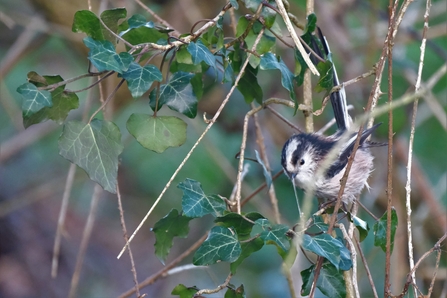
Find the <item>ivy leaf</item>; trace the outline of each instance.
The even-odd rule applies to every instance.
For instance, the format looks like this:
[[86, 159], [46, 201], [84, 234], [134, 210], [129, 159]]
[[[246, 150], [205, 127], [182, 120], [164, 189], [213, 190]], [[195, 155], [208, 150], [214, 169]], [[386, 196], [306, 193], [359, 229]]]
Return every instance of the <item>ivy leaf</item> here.
[[300, 52], [296, 49], [294, 52], [295, 60], [295, 72], [294, 70], [295, 75], [295, 79], [296, 81], [298, 86], [300, 86], [303, 84], [304, 80], [304, 74], [308, 67], [305, 61]]
[[126, 52], [124, 52], [117, 54], [114, 47], [112, 43], [108, 41], [97, 41], [89, 37], [83, 39], [84, 43], [90, 50], [88, 54], [88, 58], [92, 63], [100, 72], [105, 70], [114, 71], [120, 73], [120, 74], [127, 70], [133, 59], [132, 55]]
[[331, 235], [325, 234], [320, 234], [313, 237], [306, 234], [303, 236], [303, 240], [302, 247], [306, 250], [313, 252], [316, 254], [325, 258], [335, 266], [338, 270], [341, 259], [340, 252], [340, 247], [343, 246], [338, 239], [333, 238]]
[[[72, 29], [73, 32], [82, 32], [86, 34], [95, 40], [100, 41], [107, 40], [112, 42], [116, 42], [116, 37], [104, 27], [101, 23], [99, 18], [95, 14], [88, 10], [80, 10], [75, 13]], [[101, 14], [101, 18], [106, 26], [112, 31], [116, 33], [118, 29], [118, 21], [121, 19], [126, 17], [127, 13], [126, 8], [116, 8], [114, 9], [106, 10]]]
[[[275, 20], [276, 15], [276, 11], [266, 6], [264, 6], [261, 11], [261, 15], [265, 21], [265, 25], [269, 28], [272, 26]], [[245, 0], [245, 6], [253, 12], [256, 12], [259, 6], [263, 1], [264, 0]], [[267, 2], [272, 6], [276, 8], [276, 5], [274, 0], [268, 0]]]
[[84, 169], [92, 180], [100, 184], [106, 190], [112, 193], [116, 193], [117, 174], [118, 166], [118, 157], [124, 148], [121, 142], [121, 134], [119, 129], [114, 123], [97, 119], [93, 119], [88, 125], [77, 121], [71, 121], [65, 124], [62, 134], [59, 139], [59, 150], [60, 155]]
[[161, 153], [170, 147], [177, 147], [182, 145], [186, 140], [186, 128], [187, 124], [179, 118], [172, 116], [159, 116], [155, 117], [150, 115], [145, 114], [134, 113], [129, 118], [126, 125], [128, 130], [143, 147], [156, 152]]
[[[376, 222], [373, 227], [373, 231], [375, 236], [374, 241], [374, 245], [376, 246], [380, 246], [385, 253], [386, 251], [386, 240], [387, 218], [387, 212], [385, 212], [383, 216], [377, 221]], [[395, 234], [398, 224], [398, 219], [396, 211], [393, 206], [391, 216], [391, 253], [392, 253], [394, 245], [394, 240]]]
[[[180, 71], [173, 74], [170, 78], [169, 82], [160, 86], [158, 106], [157, 111], [165, 104], [171, 109], [180, 113], [181, 113], [190, 118], [194, 118], [197, 113], [197, 99], [193, 91], [193, 88], [190, 82], [194, 75], [193, 74]], [[149, 97], [151, 107], [154, 111], [156, 108], [156, 98], [157, 90], [152, 90]]]
[[230, 269], [233, 274], [235, 274], [237, 269], [242, 262], [252, 254], [255, 252], [260, 250], [264, 245], [264, 240], [259, 237], [260, 238], [254, 238], [253, 240], [246, 242], [241, 243], [241, 253], [237, 260], [231, 263], [230, 265]]
[[132, 97], [136, 98], [139, 97], [150, 88], [154, 81], [162, 82], [162, 75], [158, 68], [153, 65], [147, 65], [143, 67], [136, 62], [132, 62], [127, 70], [121, 75], [127, 82], [129, 90], [131, 91]]
[[325, 90], [328, 92], [332, 89], [333, 85], [333, 65], [331, 61], [327, 60], [324, 62], [319, 62], [317, 65], [317, 69], [320, 73], [320, 77], [316, 87], [315, 86], [316, 92], [321, 92]]
[[244, 287], [243, 285], [242, 285], [236, 289], [234, 289], [234, 287], [229, 285], [228, 287], [227, 285], [227, 290], [225, 294], [224, 298], [246, 298]]
[[21, 85], [17, 88], [17, 92], [21, 95], [23, 99], [22, 106], [22, 110], [23, 118], [25, 119], [30, 117], [41, 110], [46, 107], [52, 107], [53, 105], [51, 94], [49, 91], [43, 90], [39, 90], [34, 84], [30, 83], [26, 83]]
[[[328, 263], [324, 263], [321, 268], [319, 277], [317, 281], [317, 287], [322, 293], [328, 297], [341, 298], [346, 297], [346, 291], [345, 282], [342, 273], [335, 268], [332, 264]], [[300, 292], [301, 296], [309, 296], [314, 277], [314, 273], [315, 265], [312, 266], [300, 272], [302, 278], [303, 284]]]
[[267, 219], [259, 219], [255, 221], [255, 226], [256, 230], [261, 230], [260, 234], [260, 238], [267, 244], [274, 244], [285, 253], [289, 250], [290, 246], [290, 240], [286, 234], [289, 229], [287, 226], [279, 224], [272, 225]]
[[128, 29], [119, 33], [120, 36], [127, 41], [133, 45], [145, 43], [156, 43], [162, 45], [167, 44], [168, 34], [163, 30], [158, 30], [154, 24], [154, 23], [150, 21], [148, 22], [144, 16], [136, 14], [127, 20]]
[[293, 87], [294, 76], [287, 67], [280, 57], [277, 58], [274, 54], [269, 52], [269, 53], [264, 54], [261, 58], [260, 68], [264, 70], [269, 70], [276, 69], [280, 70], [281, 74], [281, 80], [282, 86], [288, 90], [291, 98], [295, 103], [296, 101], [295, 93]]
[[183, 211], [186, 216], [194, 218], [198, 217], [202, 217], [207, 214], [211, 214], [214, 216], [221, 216], [223, 212], [226, 208], [226, 205], [224, 201], [216, 195], [206, 195], [203, 191], [200, 183], [194, 180], [188, 178], [183, 182], [179, 183], [177, 187], [183, 191], [182, 203], [182, 207]]
[[[235, 229], [237, 234], [238, 234], [239, 240], [245, 240], [249, 238], [252, 229], [254, 225], [251, 221], [256, 221], [257, 219], [264, 218], [262, 215], [256, 212], [252, 212], [248, 213], [243, 216], [233, 212], [231, 212], [216, 218], [214, 222], [218, 224], [229, 228], [231, 227]], [[250, 221], [246, 220], [249, 219]]]
[[267, 189], [271, 189], [270, 188], [272, 181], [271, 173], [269, 171], [262, 160], [257, 150], [255, 150], [256, 159], [260, 165], [261, 165], [263, 169], [263, 173], [266, 180], [267, 188]]
[[180, 47], [180, 49], [176, 51], [175, 55], [175, 59], [172, 63], [170, 69], [171, 73], [174, 73], [180, 71], [196, 73], [201, 73], [202, 71], [202, 65], [200, 64], [195, 64], [193, 63], [191, 55], [185, 47]]
[[349, 213], [348, 214], [349, 218], [351, 222], [355, 225], [359, 233], [359, 239], [361, 243], [367, 236], [370, 229], [368, 223], [365, 221], [364, 221], [358, 217]]
[[205, 241], [199, 248], [194, 255], [193, 260], [193, 265], [209, 265], [214, 264], [221, 261], [228, 262], [232, 262], [236, 261], [239, 256], [241, 252], [241, 245], [237, 239], [237, 235], [229, 229], [224, 227], [218, 226], [214, 226], [211, 230], [208, 237]]
[[[66, 85], [62, 85], [51, 91], [52, 106], [41, 108], [38, 112], [26, 115], [23, 115], [23, 123], [26, 128], [34, 124], [43, 122], [50, 119], [61, 125], [71, 110], [79, 107], [79, 99], [75, 93], [67, 92], [64, 90]], [[43, 87], [64, 81], [60, 75], [47, 76], [41, 76], [35, 72], [32, 71], [27, 74], [28, 81], [37, 87]]]
[[253, 68], [248, 64], [243, 75], [240, 80], [236, 88], [241, 92], [244, 97], [246, 103], [251, 103], [255, 99], [258, 103], [262, 103], [263, 97], [263, 92], [257, 80], [257, 69]]
[[216, 61], [215, 57], [203, 43], [200, 39], [196, 43], [192, 42], [189, 43], [187, 47], [188, 52], [191, 54], [192, 61], [194, 64], [198, 64], [202, 62], [203, 61], [217, 72], [217, 70], [215, 66]]
[[168, 214], [157, 222], [155, 224], [152, 230], [155, 234], [156, 241], [154, 247], [155, 245], [155, 254], [164, 265], [167, 257], [173, 244], [173, 238], [176, 237], [186, 238], [189, 232], [189, 222], [192, 218], [187, 217], [178, 213], [177, 209], [172, 209]]
[[193, 298], [195, 293], [200, 290], [196, 287], [186, 287], [186, 286], [182, 284], [178, 284], [172, 291], [171, 294], [180, 296], [180, 298]]

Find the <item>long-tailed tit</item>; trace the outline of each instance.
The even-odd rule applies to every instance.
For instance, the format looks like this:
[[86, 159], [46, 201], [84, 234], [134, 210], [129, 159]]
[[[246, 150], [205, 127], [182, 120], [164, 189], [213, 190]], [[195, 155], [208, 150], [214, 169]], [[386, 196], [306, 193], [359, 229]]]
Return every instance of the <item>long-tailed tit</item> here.
[[[349, 128], [350, 120], [347, 108], [344, 88], [330, 95], [338, 130], [333, 136], [325, 136], [313, 133], [300, 133], [292, 136], [285, 144], [282, 151], [281, 161], [284, 171], [296, 186], [304, 190], [314, 190], [316, 196], [330, 201], [337, 199], [340, 188], [340, 181], [343, 176], [350, 156], [353, 150], [357, 135], [354, 131], [351, 135], [344, 134]], [[373, 169], [373, 157], [368, 148], [383, 144], [369, 143], [367, 139], [381, 123], [363, 131], [360, 138], [360, 144], [351, 167], [342, 197], [343, 203], [349, 203], [354, 201], [365, 187], [369, 188], [367, 180]], [[330, 151], [337, 146], [338, 150], [334, 160], [320, 176], [316, 174]], [[324, 37], [319, 30], [321, 42], [326, 55], [330, 58], [330, 50]], [[333, 70], [334, 80], [334, 86], [339, 85], [338, 78], [334, 66]], [[318, 53], [320, 53], [318, 45], [311, 46]], [[340, 140], [344, 144], [338, 144]]]

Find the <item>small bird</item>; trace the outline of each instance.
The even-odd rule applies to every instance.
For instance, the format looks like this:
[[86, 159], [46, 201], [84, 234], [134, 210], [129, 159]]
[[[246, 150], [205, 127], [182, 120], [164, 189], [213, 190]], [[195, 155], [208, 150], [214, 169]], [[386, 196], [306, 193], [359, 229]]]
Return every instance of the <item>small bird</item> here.
[[[281, 162], [284, 172], [292, 181], [294, 185], [306, 191], [312, 189], [317, 197], [325, 199], [329, 202], [337, 199], [340, 188], [340, 181], [343, 176], [357, 137], [357, 133], [350, 134], [348, 139], [342, 137], [349, 127], [350, 119], [347, 109], [346, 96], [343, 88], [331, 94], [330, 97], [338, 129], [333, 136], [325, 136], [314, 133], [300, 133], [292, 136], [285, 144], [282, 150]], [[360, 144], [355, 156], [342, 197], [342, 202], [348, 204], [354, 201], [360, 194], [364, 187], [369, 188], [367, 180], [373, 169], [373, 157], [368, 147], [386, 145], [377, 143], [372, 143], [366, 140], [377, 128], [381, 123], [370, 128], [363, 131], [360, 138]], [[336, 157], [323, 174], [317, 177], [316, 173], [328, 154], [336, 146], [340, 147]], [[330, 57], [330, 51], [326, 40], [318, 27], [318, 32], [326, 57]], [[321, 51], [314, 39], [312, 47], [321, 58]], [[334, 65], [333, 70], [334, 86], [339, 85], [337, 74]], [[336, 144], [343, 139], [344, 144]]]

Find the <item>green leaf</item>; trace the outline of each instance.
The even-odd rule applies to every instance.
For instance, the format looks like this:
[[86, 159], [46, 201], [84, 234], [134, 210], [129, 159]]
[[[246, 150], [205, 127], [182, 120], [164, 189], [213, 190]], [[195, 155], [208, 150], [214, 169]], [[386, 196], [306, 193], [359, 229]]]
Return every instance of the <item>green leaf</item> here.
[[341, 259], [340, 252], [340, 241], [332, 237], [331, 235], [325, 233], [321, 234], [312, 237], [306, 234], [303, 237], [303, 241], [302, 245], [303, 249], [310, 251], [316, 254], [325, 258], [333, 264], [338, 270]]
[[249, 242], [245, 242], [241, 243], [241, 253], [238, 259], [230, 264], [230, 269], [233, 274], [235, 274], [237, 269], [242, 262], [252, 254], [255, 252], [260, 250], [264, 245], [264, 240], [259, 237], [260, 238], [255, 238]]
[[51, 94], [49, 91], [43, 90], [39, 90], [34, 84], [30, 83], [26, 83], [21, 85], [17, 88], [17, 92], [21, 95], [23, 100], [22, 103], [22, 113], [24, 120], [30, 117], [34, 114], [38, 112], [46, 107], [52, 107], [53, 105]]
[[308, 67], [302, 56], [300, 52], [296, 49], [294, 52], [295, 60], [295, 69], [294, 73], [295, 75], [295, 79], [297, 83], [297, 86], [301, 86], [303, 84], [304, 80], [304, 74]]
[[177, 187], [183, 191], [182, 204], [182, 208], [185, 215], [192, 218], [201, 217], [207, 214], [211, 214], [214, 216], [221, 216], [223, 212], [226, 208], [226, 205], [224, 201], [216, 195], [206, 195], [203, 191], [200, 183], [194, 180], [188, 178], [183, 182], [179, 183]]
[[180, 298], [193, 298], [195, 293], [200, 290], [196, 287], [187, 287], [182, 284], [178, 284], [172, 291], [171, 294], [180, 296]]
[[328, 60], [324, 62], [319, 62], [317, 65], [317, 69], [320, 73], [320, 77], [316, 87], [315, 88], [316, 92], [320, 92], [325, 90], [328, 92], [332, 89], [333, 85], [333, 65], [331, 61]]
[[241, 286], [236, 289], [232, 288], [234, 287], [227, 286], [227, 290], [225, 294], [224, 298], [246, 298], [244, 287], [242, 284]]
[[[344, 278], [342, 273], [335, 268], [332, 264], [328, 263], [324, 263], [321, 268], [320, 273], [316, 286], [322, 293], [328, 297], [341, 298], [346, 297], [346, 290]], [[300, 294], [303, 296], [309, 296], [314, 277], [315, 264], [310, 267], [302, 271], [301, 275], [303, 283]]]
[[74, 19], [72, 27], [72, 31], [77, 33], [81, 32], [85, 33], [92, 38], [99, 41], [104, 39], [102, 30], [102, 26], [98, 17], [92, 12], [88, 10], [80, 10], [75, 13]]
[[90, 49], [88, 56], [88, 58], [92, 63], [100, 72], [106, 70], [111, 71], [115, 71], [119, 73], [122, 73], [127, 70], [133, 59], [132, 55], [126, 52], [124, 52], [117, 54], [114, 47], [112, 43], [108, 41], [96, 41], [90, 37], [86, 37], [83, 41], [86, 46]]
[[161, 153], [170, 147], [178, 147], [185, 143], [186, 139], [186, 123], [179, 118], [172, 116], [159, 116], [155, 117], [145, 114], [134, 113], [129, 118], [126, 125], [128, 130], [143, 147], [156, 152]]
[[131, 91], [132, 97], [136, 98], [139, 97], [150, 88], [154, 81], [161, 82], [163, 78], [161, 73], [158, 68], [153, 65], [148, 65], [141, 67], [137, 62], [132, 62], [127, 70], [121, 75], [127, 82], [129, 90]]
[[348, 213], [349, 218], [351, 222], [355, 225], [359, 233], [359, 239], [361, 243], [367, 236], [370, 229], [368, 223], [365, 221], [356, 216], [351, 214], [352, 213]]
[[303, 35], [307, 33], [311, 33], [315, 31], [316, 27], [317, 19], [316, 15], [313, 13], [312, 13], [307, 16], [307, 22], [305, 28], [303, 32]]
[[[75, 13], [72, 29], [73, 32], [81, 32], [85, 33], [89, 36], [95, 40], [99, 41], [108, 40], [112, 42], [116, 42], [116, 37], [108, 30], [102, 25], [99, 19], [95, 14], [88, 10], [80, 10]], [[126, 8], [116, 8], [114, 9], [106, 10], [101, 14], [101, 18], [106, 26], [113, 32], [117, 33], [119, 20], [126, 17], [127, 13]]]
[[229, 228], [231, 227], [235, 229], [237, 234], [238, 234], [239, 240], [245, 240], [249, 238], [252, 229], [254, 225], [251, 221], [256, 221], [257, 219], [264, 218], [262, 215], [256, 212], [252, 212], [248, 213], [243, 216], [234, 212], [230, 212], [222, 216], [216, 218], [214, 222], [218, 224]]
[[187, 72], [197, 73], [201, 73], [202, 71], [202, 65], [200, 64], [193, 64], [191, 55], [186, 48], [187, 47], [179, 47], [181, 48], [177, 50], [175, 54], [175, 58], [170, 67], [170, 72], [173, 73], [180, 71]]
[[[387, 219], [387, 212], [385, 212], [383, 216], [377, 221], [376, 222], [373, 227], [373, 231], [375, 236], [374, 241], [374, 245], [377, 246], [381, 247], [384, 252], [386, 252], [386, 241]], [[394, 245], [394, 240], [395, 234], [398, 224], [398, 219], [396, 211], [393, 206], [391, 216], [391, 253], [392, 253]]]
[[191, 41], [187, 47], [188, 52], [191, 54], [192, 61], [194, 64], [198, 64], [202, 62], [203, 61], [217, 72], [217, 70], [215, 66], [216, 61], [215, 57], [209, 50], [202, 42], [203, 41], [199, 40], [195, 43]]
[[155, 245], [155, 254], [164, 265], [168, 255], [173, 244], [173, 238], [176, 237], [186, 238], [189, 232], [189, 222], [192, 218], [187, 217], [178, 213], [177, 209], [172, 209], [167, 215], [155, 223], [154, 227], [152, 230], [155, 234], [156, 241], [154, 247]]
[[241, 92], [244, 97], [246, 103], [251, 103], [255, 99], [258, 103], [262, 103], [263, 97], [263, 92], [257, 80], [257, 74], [258, 70], [253, 68], [248, 64], [243, 75], [240, 80], [236, 88]]
[[[171, 109], [180, 113], [181, 113], [190, 118], [194, 118], [197, 113], [197, 99], [193, 91], [193, 88], [190, 82], [194, 75], [194, 74], [179, 71], [181, 72], [174, 73], [170, 78], [168, 83], [160, 86], [158, 106], [157, 111], [165, 104]], [[152, 109], [155, 111], [157, 90], [154, 89], [150, 94], [150, 104]]]
[[[266, 6], [262, 7], [261, 15], [265, 21], [265, 25], [269, 28], [272, 26], [275, 20], [276, 15], [276, 11]], [[262, 2], [264, 0], [245, 0], [245, 6], [253, 12], [256, 12], [259, 6]], [[276, 4], [274, 0], [269, 0], [268, 3], [274, 7], [276, 7]]]
[[[52, 106], [41, 108], [38, 112], [26, 115], [23, 115], [23, 123], [26, 128], [34, 124], [43, 122], [50, 119], [61, 125], [68, 115], [69, 111], [78, 108], [79, 104], [79, 100], [76, 94], [64, 90], [65, 85], [62, 85], [51, 91]], [[41, 76], [33, 71], [28, 73], [28, 81], [38, 87], [44, 87], [64, 81], [60, 75], [49, 76]]]
[[263, 173], [266, 180], [267, 188], [267, 189], [271, 189], [270, 188], [272, 181], [271, 173], [269, 171], [262, 160], [257, 150], [255, 150], [256, 159], [260, 165], [261, 165], [263, 169]]
[[265, 53], [261, 58], [260, 68], [264, 70], [269, 70], [276, 69], [280, 70], [281, 74], [281, 80], [282, 86], [288, 90], [291, 98], [296, 103], [296, 99], [293, 84], [294, 79], [294, 75], [290, 71], [280, 57], [277, 58], [274, 54], [270, 53]]
[[91, 123], [86, 124], [76, 121], [71, 121], [65, 124], [62, 134], [59, 139], [59, 143], [60, 155], [74, 163], [86, 171], [90, 178], [101, 185], [104, 189], [112, 193], [116, 193], [117, 174], [118, 166], [118, 157], [124, 148], [121, 142], [121, 134], [119, 129], [114, 123], [97, 119], [93, 119]]
[[193, 260], [193, 265], [209, 265], [214, 264], [220, 261], [229, 262], [234, 262], [239, 256], [241, 252], [241, 245], [237, 239], [237, 235], [229, 229], [224, 227], [218, 226], [214, 226], [211, 230], [208, 237], [205, 241], [199, 248], [194, 255]]
[[289, 229], [290, 228], [286, 226], [281, 224], [276, 224], [272, 225], [267, 219], [259, 219], [255, 221], [255, 227], [254, 232], [260, 229], [261, 230], [260, 234], [260, 238], [267, 244], [273, 244], [275, 245], [284, 252], [288, 251], [290, 247], [290, 240], [286, 235]]
[[167, 44], [168, 35], [165, 30], [158, 30], [154, 24], [154, 23], [150, 21], [148, 22], [144, 16], [137, 14], [135, 14], [127, 21], [128, 29], [118, 34], [124, 39], [133, 45], [141, 44], [146, 43], [156, 43], [162, 45]]

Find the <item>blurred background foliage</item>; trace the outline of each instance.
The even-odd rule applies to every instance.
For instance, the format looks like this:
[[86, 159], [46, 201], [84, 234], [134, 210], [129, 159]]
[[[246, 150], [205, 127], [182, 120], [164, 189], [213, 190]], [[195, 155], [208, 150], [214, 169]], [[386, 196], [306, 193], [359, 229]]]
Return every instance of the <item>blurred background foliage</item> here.
[[[81, 42], [83, 35], [70, 32], [76, 10], [88, 9], [88, 1], [22, 0], [3, 0], [0, 4], [1, 107], [0, 112], [0, 297], [62, 297], [67, 295], [89, 208], [94, 184], [81, 169], [77, 169], [64, 230], [58, 276], [53, 279], [50, 275], [53, 244], [69, 162], [59, 156], [57, 142], [63, 127], [49, 121], [24, 130], [21, 114], [21, 99], [15, 89], [26, 81], [26, 75], [31, 69], [41, 74], [59, 74], [66, 79], [85, 73], [87, 69], [86, 48]], [[192, 120], [184, 118], [188, 125], [188, 139], [184, 145], [159, 154], [144, 149], [128, 133], [125, 123], [131, 113], [149, 109], [147, 94], [135, 101], [123, 87], [106, 110], [121, 130], [125, 148], [119, 170], [119, 180], [128, 231], [132, 232], [149, 209], [170, 177], [205, 127], [201, 114], [213, 115], [229, 90], [229, 85], [216, 84], [211, 77], [206, 83], [206, 91], [199, 104], [198, 118]], [[181, 191], [174, 186], [188, 177], [200, 181], [205, 192], [230, 196], [235, 181], [243, 119], [249, 107], [237, 92], [215, 125], [184, 167], [132, 244], [139, 280], [143, 280], [163, 267], [154, 254], [154, 237], [149, 228], [173, 208], [181, 207]], [[419, 105], [414, 150], [414, 172], [412, 188], [414, 243], [416, 260], [435, 243], [446, 230], [447, 139], [446, 135], [447, 79], [445, 75], [431, 92], [432, 103], [422, 100]], [[380, 55], [387, 27], [387, 1], [344, 0], [340, 1], [316, 1], [315, 11], [319, 25], [328, 39], [341, 81], [346, 81], [370, 70]], [[117, 255], [124, 243], [115, 195], [103, 192], [80, 278], [78, 297], [114, 297], [132, 288], [133, 284], [128, 254], [117, 260]], [[393, 124], [395, 133], [394, 172], [394, 204], [400, 217], [392, 263], [392, 291], [400, 294], [408, 269], [404, 206], [407, 156], [412, 104], [395, 110]], [[399, 31], [394, 49], [393, 93], [395, 98], [413, 90], [418, 66], [425, 2], [417, 1], [411, 4]], [[234, 285], [244, 284], [248, 297], [289, 297], [287, 283], [281, 272], [281, 260], [273, 247], [267, 247], [245, 261], [232, 281]], [[226, 2], [201, 0], [163, 1], [143, 1], [181, 33], [187, 33], [196, 21], [215, 17]], [[179, 283], [200, 288], [212, 288], [223, 282], [228, 271], [228, 264], [217, 264], [207, 269], [199, 268], [169, 276], [142, 290], [151, 297], [169, 297], [173, 287]], [[433, 1], [429, 20], [430, 27], [422, 77], [425, 82], [447, 59], [446, 1]], [[280, 170], [280, 149], [293, 130], [267, 110], [263, 110], [259, 116], [273, 173]], [[371, 179], [372, 190], [363, 194], [361, 201], [377, 216], [381, 216], [386, 208], [386, 148], [377, 148], [372, 152], [376, 157], [376, 168]], [[298, 220], [291, 183], [283, 175], [274, 182], [283, 223], [291, 225]], [[372, 232], [362, 245], [379, 292], [383, 289], [384, 253], [372, 244]], [[189, 238], [175, 240], [168, 262], [185, 250], [211, 227], [211, 217], [190, 223]], [[370, 77], [347, 87], [348, 103], [354, 105], [353, 117], [363, 111], [374, 79]], [[258, 76], [266, 99], [273, 96], [287, 98], [287, 91], [280, 86], [277, 71], [267, 71]], [[139, 13], [154, 21], [138, 4], [132, 1], [91, 1], [95, 13], [114, 7], [126, 7], [129, 16]], [[69, 119], [81, 119], [84, 110], [89, 116], [98, 106], [98, 90], [79, 93], [81, 108], [69, 114]], [[253, 162], [243, 186], [243, 196], [247, 196], [263, 182], [262, 169]], [[263, 190], [243, 208], [246, 212], [256, 210], [269, 217], [273, 217], [267, 194]], [[432, 274], [435, 260], [433, 256], [425, 261], [417, 273], [419, 287], [426, 289]], [[445, 295], [447, 288], [447, 263], [444, 244], [444, 254], [435, 290]], [[290, 0], [292, 13], [305, 23], [305, 0]], [[294, 68], [292, 51], [278, 42], [276, 49], [290, 69]], [[299, 111], [294, 118], [292, 109], [273, 107], [291, 121], [302, 126], [304, 118]], [[254, 126], [250, 125], [247, 155], [252, 158], [257, 147]], [[359, 265], [359, 283], [366, 298], [371, 294], [364, 269]], [[374, 137], [378, 141], [385, 141], [388, 122], [387, 115], [376, 120], [384, 123]], [[315, 118], [315, 128], [320, 129], [333, 115], [329, 106], [321, 116]], [[71, 90], [83, 89], [90, 83], [88, 78], [68, 85]], [[385, 70], [381, 88], [384, 93], [379, 103], [387, 102], [387, 78]], [[298, 286], [300, 269], [310, 265], [301, 260], [294, 272]], [[107, 95], [114, 88], [116, 81], [109, 80], [104, 87]], [[323, 94], [314, 94], [315, 109], [320, 108]], [[93, 97], [93, 107], [85, 107], [86, 97]], [[373, 219], [361, 211], [361, 216], [372, 225]], [[223, 21], [229, 32], [230, 19], [227, 15]], [[237, 17], [247, 12], [242, 8], [235, 13]], [[163, 108], [161, 114], [170, 114], [169, 109]], [[182, 262], [191, 263], [191, 256]], [[222, 297], [220, 293], [210, 297]]]

